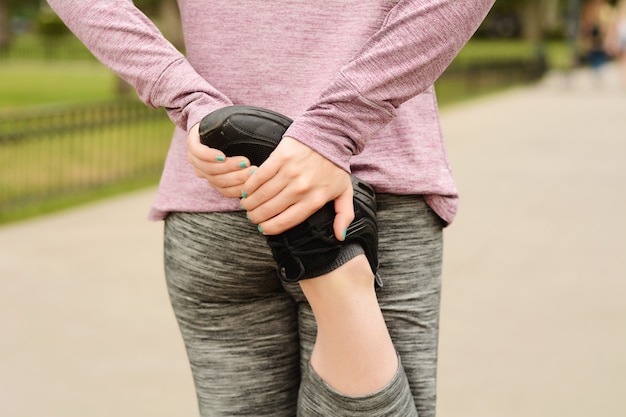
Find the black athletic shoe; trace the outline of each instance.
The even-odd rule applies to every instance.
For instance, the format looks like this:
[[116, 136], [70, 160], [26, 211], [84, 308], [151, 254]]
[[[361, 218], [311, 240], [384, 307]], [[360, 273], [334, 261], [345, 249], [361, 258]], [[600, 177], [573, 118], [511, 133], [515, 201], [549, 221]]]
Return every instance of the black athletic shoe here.
[[[199, 130], [201, 143], [220, 150], [228, 156], [246, 156], [253, 165], [261, 165], [279, 143], [292, 120], [281, 114], [262, 108], [238, 105], [219, 109], [209, 114], [201, 121]], [[334, 205], [332, 200], [299, 225], [278, 235], [265, 236], [277, 265], [277, 274], [280, 279], [287, 282], [296, 282], [301, 279], [316, 277], [316, 271], [321, 271], [338, 257], [342, 243], [336, 238], [333, 231], [333, 223], [335, 215]], [[345, 243], [356, 242], [362, 246], [372, 270], [376, 275], [376, 286], [383, 286], [378, 275], [378, 243], [375, 193], [371, 186], [352, 175], [355, 218], [347, 229]]]
[[[376, 204], [374, 190], [367, 184], [352, 175], [352, 183], [354, 191], [354, 206], [355, 218], [347, 229], [345, 241], [341, 242], [334, 236], [333, 225], [335, 216], [334, 203], [331, 201], [299, 225], [278, 235], [267, 235], [266, 239], [278, 266], [277, 271], [279, 278], [287, 282], [295, 282], [301, 279], [316, 277], [328, 271], [326, 267], [338, 257], [342, 245], [354, 242], [360, 244], [364, 251], [372, 270], [376, 274], [378, 269], [378, 233], [376, 217]], [[377, 274], [376, 279], [377, 286], [383, 286]]]

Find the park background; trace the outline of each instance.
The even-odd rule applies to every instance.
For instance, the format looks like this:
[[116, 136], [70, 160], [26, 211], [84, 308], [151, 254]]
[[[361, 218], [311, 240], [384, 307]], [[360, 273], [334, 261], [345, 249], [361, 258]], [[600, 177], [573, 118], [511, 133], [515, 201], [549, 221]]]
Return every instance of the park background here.
[[[582, 195], [595, 185], [609, 206], [599, 213], [576, 201], [585, 210], [564, 215], [561, 201], [546, 201], [546, 194], [562, 192], [573, 202], [566, 185], [581, 179], [579, 170], [553, 173], [536, 163], [560, 158], [571, 166], [580, 161], [568, 152], [572, 138], [542, 144], [540, 132], [576, 131], [603, 135], [585, 138], [607, 158], [624, 154], [617, 141], [626, 132], [624, 91], [612, 61], [598, 73], [588, 68], [577, 29], [582, 2], [575, 0], [498, 0], [488, 18], [436, 85], [451, 157], [464, 201], [457, 224], [446, 231], [439, 411], [443, 417], [626, 415], [625, 404], [624, 313], [623, 218], [623, 167], [613, 159], [594, 161], [606, 165], [601, 178], [583, 177], [585, 188], [572, 189]], [[125, 84], [88, 53], [42, 1], [0, 0], [0, 312], [0, 416], [195, 415], [193, 387], [166, 295], [159, 262], [162, 228], [144, 221], [174, 128], [161, 110], [146, 109]], [[135, 1], [182, 50], [174, 1]], [[596, 251], [579, 254], [573, 241], [597, 242]], [[508, 198], [517, 204], [503, 221], [494, 210], [507, 208], [501, 201]], [[561, 227], [540, 216], [562, 216], [573, 221]], [[605, 216], [608, 229], [581, 226], [578, 222], [603, 222]], [[521, 239], [525, 225], [537, 234], [529, 242]], [[552, 253], [560, 242], [568, 251]], [[499, 163], [482, 158], [505, 156]], [[525, 137], [530, 126], [536, 137]], [[519, 193], [529, 193], [520, 205]], [[547, 87], [552, 95], [540, 95]]]

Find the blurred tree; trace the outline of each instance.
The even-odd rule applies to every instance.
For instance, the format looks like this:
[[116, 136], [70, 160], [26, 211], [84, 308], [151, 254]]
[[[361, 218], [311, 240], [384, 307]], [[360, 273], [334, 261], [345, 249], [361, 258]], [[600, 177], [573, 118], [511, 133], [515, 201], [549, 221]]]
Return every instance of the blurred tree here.
[[[492, 18], [502, 20], [504, 24], [508, 22], [508, 30], [514, 35], [521, 34], [524, 38], [533, 42], [539, 42], [546, 33], [554, 33], [559, 27], [563, 27], [565, 22], [561, 21], [567, 4], [567, 0], [497, 0], [492, 11]], [[505, 28], [499, 31], [505, 32]]]
[[147, 15], [152, 16], [158, 12], [160, 5], [163, 0], [134, 0], [133, 3]]
[[559, 0], [525, 0], [520, 6], [520, 12], [522, 19], [523, 34], [525, 38], [533, 42], [537, 42], [541, 40], [543, 34], [544, 20], [545, 16], [542, 12], [546, 4], [558, 1]]
[[44, 46], [44, 56], [48, 59], [54, 59], [58, 50], [59, 46], [65, 37], [70, 34], [69, 30], [59, 17], [49, 8], [47, 7], [40, 10], [35, 19], [35, 32], [40, 35], [41, 40]]
[[34, 16], [39, 9], [42, 2], [39, 0], [0, 0], [0, 3], [4, 3], [7, 9], [9, 17], [14, 17], [19, 16], [30, 17]]
[[12, 39], [12, 20], [18, 18], [31, 20], [35, 18], [40, 8], [42, 2], [39, 0], [0, 0], [0, 47], [8, 47]]
[[9, 12], [6, 0], [0, 0], [0, 50], [7, 48], [9, 45], [11, 36], [10, 23]]
[[159, 25], [165, 37], [175, 46], [180, 50], [183, 50], [184, 46], [180, 17], [177, 0], [160, 0], [160, 3], [158, 13]]
[[68, 34], [69, 34], [69, 31], [65, 25], [57, 15], [49, 8], [45, 8], [39, 12], [36, 18], [35, 25], [36, 31], [46, 39], [56, 39]]
[[[11, 36], [11, 25], [12, 19], [17, 18], [33, 21], [37, 19], [40, 11], [48, 8], [45, 0], [0, 0], [0, 46], [4, 44], [6, 46], [10, 42]], [[143, 10], [146, 14], [153, 15], [157, 13], [162, 2], [169, 2], [169, 0], [134, 0], [134, 3]]]

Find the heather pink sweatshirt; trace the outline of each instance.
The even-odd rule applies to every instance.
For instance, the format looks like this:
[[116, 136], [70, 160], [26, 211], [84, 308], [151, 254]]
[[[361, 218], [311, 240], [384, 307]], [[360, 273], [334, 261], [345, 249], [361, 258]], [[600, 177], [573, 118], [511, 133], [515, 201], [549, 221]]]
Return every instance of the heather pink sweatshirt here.
[[447, 222], [451, 222], [456, 212], [458, 197], [444, 148], [433, 84], [483, 20], [494, 0], [323, 0], [229, 0], [219, 1], [179, 0], [187, 57], [180, 54], [129, 0], [49, 0], [50, 5], [96, 57], [134, 86], [142, 100], [150, 107], [165, 107], [177, 127], [165, 165], [157, 197], [150, 214], [151, 219], [163, 219], [170, 211], [239, 211], [238, 200], [225, 198], [196, 176], [186, 157], [186, 131], [210, 111], [232, 104], [245, 104], [265, 107], [285, 114], [295, 120], [286, 134], [306, 144], [339, 166], [373, 185], [378, 192], [402, 194], [422, 194], [434, 210]]

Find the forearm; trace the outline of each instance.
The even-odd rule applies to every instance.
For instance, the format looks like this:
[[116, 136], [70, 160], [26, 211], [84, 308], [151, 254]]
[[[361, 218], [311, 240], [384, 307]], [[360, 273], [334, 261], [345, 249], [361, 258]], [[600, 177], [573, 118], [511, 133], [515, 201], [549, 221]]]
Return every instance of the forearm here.
[[476, 30], [493, 4], [493, 0], [401, 0], [391, 10], [379, 30], [374, 33], [351, 60], [341, 68], [332, 84], [322, 93], [317, 102], [295, 121], [287, 134], [303, 141], [340, 166], [347, 168], [350, 157], [362, 151], [368, 139], [392, 120], [398, 107], [404, 102], [424, 91], [434, 83]]
[[228, 98], [215, 89], [195, 71], [179, 51], [167, 41], [152, 22], [128, 0], [48, 0], [49, 4], [70, 29], [87, 47], [97, 58], [135, 88], [141, 100], [149, 106], [166, 108], [171, 119], [182, 129], [187, 129], [200, 120], [203, 115], [217, 108], [231, 104]]

